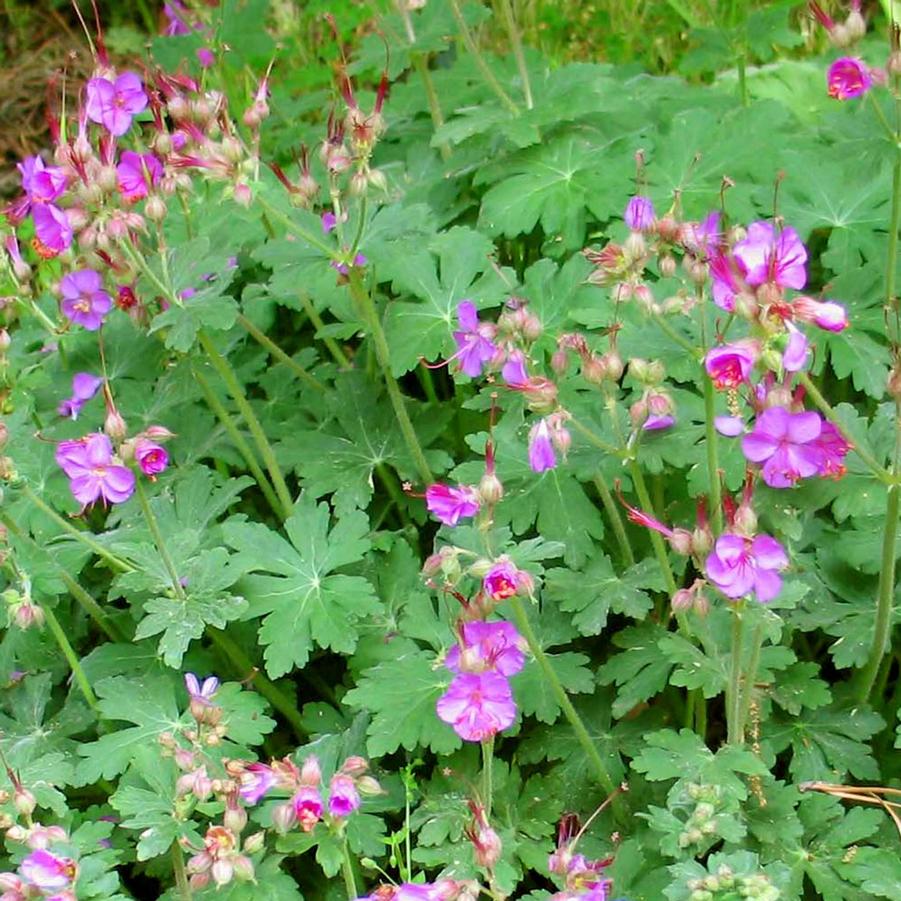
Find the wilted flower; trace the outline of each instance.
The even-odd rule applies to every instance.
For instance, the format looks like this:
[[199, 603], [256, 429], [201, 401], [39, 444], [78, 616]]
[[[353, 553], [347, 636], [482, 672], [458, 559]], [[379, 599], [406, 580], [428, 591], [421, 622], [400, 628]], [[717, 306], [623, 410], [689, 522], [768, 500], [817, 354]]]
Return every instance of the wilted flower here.
[[143, 111], [147, 107], [148, 99], [139, 76], [132, 72], [125, 72], [112, 81], [103, 77], [90, 78], [85, 88], [86, 98], [85, 108], [87, 116], [91, 121], [102, 125], [114, 136], [121, 136], [130, 128], [133, 116]]
[[98, 330], [103, 323], [104, 316], [109, 312], [113, 305], [112, 298], [103, 288], [103, 280], [99, 273], [90, 269], [75, 270], [65, 276], [60, 280], [61, 310], [68, 319], [90, 331]]
[[441, 483], [436, 483], [427, 487], [426, 494], [426, 504], [429, 511], [444, 524], [450, 526], [455, 526], [461, 518], [467, 518], [477, 514], [480, 507], [480, 502], [477, 490], [471, 486], [459, 485], [455, 488]]
[[827, 83], [829, 96], [835, 99], [842, 100], [854, 99], [868, 92], [872, 86], [872, 78], [868, 68], [861, 59], [850, 57], [841, 57], [832, 63], [827, 72]]
[[782, 580], [778, 572], [788, 566], [788, 558], [782, 546], [771, 536], [759, 535], [752, 539], [737, 534], [725, 533], [718, 538], [713, 550], [706, 559], [706, 573], [710, 581], [729, 598], [739, 598], [747, 594], [754, 594], [759, 602], [767, 603], [776, 597], [781, 589]]
[[241, 796], [248, 804], [256, 805], [279, 780], [272, 767], [260, 762], [253, 762], [244, 766], [239, 778], [239, 792]]
[[436, 707], [439, 718], [452, 726], [457, 734], [466, 741], [482, 742], [512, 725], [516, 716], [516, 708], [508, 680], [498, 673], [489, 671], [480, 673], [460, 673], [455, 677], [447, 691], [438, 700]]

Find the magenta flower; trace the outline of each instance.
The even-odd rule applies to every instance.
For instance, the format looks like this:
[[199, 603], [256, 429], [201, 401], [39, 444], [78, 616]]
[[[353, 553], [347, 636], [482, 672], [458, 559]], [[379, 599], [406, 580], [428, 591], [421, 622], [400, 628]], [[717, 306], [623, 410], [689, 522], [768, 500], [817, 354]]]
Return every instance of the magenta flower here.
[[70, 489], [73, 495], [85, 508], [101, 499], [112, 504], [125, 502], [133, 493], [135, 482], [135, 474], [126, 467], [113, 462], [112, 446], [108, 437], [101, 433], [95, 433], [77, 441], [63, 441], [57, 447], [56, 460], [70, 480]]
[[471, 486], [459, 485], [455, 488], [439, 483], [435, 483], [426, 489], [426, 504], [429, 511], [444, 524], [450, 526], [456, 526], [460, 519], [474, 516], [479, 512], [480, 500], [476, 489]]
[[294, 795], [291, 800], [297, 822], [301, 825], [304, 832], [310, 832], [321, 818], [323, 806], [320, 794], [317, 788], [307, 785], [302, 785]]
[[495, 672], [505, 677], [509, 677], [521, 671], [525, 661], [524, 651], [526, 647], [525, 641], [512, 624], [504, 621], [495, 622], [474, 621], [464, 623], [461, 630], [463, 648], [457, 643], [448, 652], [444, 662], [447, 668], [456, 673], [467, 672]]
[[145, 438], [139, 438], [134, 444], [134, 456], [139, 467], [144, 474], [152, 478], [162, 472], [167, 468], [169, 460], [168, 454], [164, 447]]
[[788, 565], [788, 558], [782, 546], [771, 536], [759, 535], [752, 539], [726, 532], [718, 538], [713, 550], [706, 559], [706, 572], [709, 579], [722, 593], [731, 598], [739, 598], [747, 594], [754, 594], [759, 602], [766, 603], [776, 597], [781, 589], [782, 580], [778, 573]]
[[555, 468], [557, 464], [552, 435], [547, 418], [541, 418], [531, 429], [529, 435], [528, 453], [529, 465], [534, 472], [539, 473]]
[[334, 212], [328, 211], [321, 214], [321, 226], [324, 233], [327, 234], [335, 229], [337, 224], [337, 218]]
[[629, 229], [633, 231], [647, 231], [653, 226], [655, 219], [655, 210], [652, 201], [646, 197], [639, 195], [632, 197], [628, 202], [624, 214], [624, 220]]
[[264, 763], [254, 762], [245, 766], [240, 776], [239, 793], [243, 800], [250, 805], [255, 805], [262, 799], [277, 782], [278, 778], [272, 768]]
[[756, 362], [759, 350], [756, 342], [746, 342], [733, 343], [711, 348], [705, 358], [705, 368], [714, 385], [718, 389], [734, 389], [747, 381]]
[[764, 220], [749, 224], [746, 238], [736, 244], [733, 250], [734, 257], [744, 271], [744, 278], [748, 285], [755, 286], [770, 282], [781, 288], [803, 289], [807, 276], [806, 270], [807, 252], [796, 231], [790, 227], [783, 228], [777, 234], [772, 224]]
[[712, 282], [712, 295], [715, 303], [721, 308], [729, 312], [734, 310], [736, 294], [741, 290], [736, 270], [738, 265], [732, 258], [722, 253], [717, 253], [709, 260], [709, 271]]
[[331, 261], [330, 266], [336, 270], [341, 276], [348, 276], [350, 271], [351, 266], [358, 268], [365, 266], [367, 262], [367, 258], [361, 253], [357, 253], [354, 257], [352, 261]]
[[129, 130], [133, 116], [143, 111], [149, 102], [139, 75], [132, 72], [125, 72], [112, 81], [103, 77], [90, 78], [85, 88], [86, 94], [85, 110], [88, 118], [95, 123], [102, 124], [114, 136], [121, 136]]
[[73, 883], [78, 873], [78, 868], [76, 862], [70, 858], [58, 856], [44, 849], [32, 851], [20, 864], [19, 871], [23, 879], [31, 885], [42, 890], [51, 890], [67, 888]]
[[165, 3], [163, 7], [163, 12], [167, 20], [167, 24], [163, 34], [167, 36], [178, 36], [190, 34], [191, 30], [186, 23], [183, 17], [187, 17], [188, 12], [186, 7], [178, 0], [170, 0], [170, 2]]
[[65, 190], [67, 182], [67, 176], [62, 168], [53, 166], [47, 167], [40, 156], [31, 156], [16, 165], [21, 174], [22, 187], [30, 203], [37, 204], [50, 203], [57, 199]]
[[492, 323], [480, 323], [475, 306], [471, 301], [465, 300], [457, 304], [457, 316], [460, 329], [452, 333], [458, 349], [451, 359], [459, 359], [461, 371], [473, 378], [480, 376], [484, 365], [492, 360], [498, 350], [492, 339], [497, 329]]
[[480, 673], [460, 673], [455, 677], [447, 691], [439, 699], [436, 706], [437, 714], [441, 720], [451, 725], [459, 736], [467, 741], [481, 742], [512, 725], [516, 716], [516, 708], [508, 680], [498, 673], [489, 671]]
[[66, 213], [52, 204], [35, 204], [32, 209], [32, 214], [38, 246], [37, 251], [43, 258], [52, 258], [70, 247], [73, 239], [73, 231]]
[[84, 404], [95, 396], [103, 382], [103, 378], [87, 373], [76, 373], [72, 381], [72, 397], [62, 401], [57, 409], [59, 415], [76, 420]]
[[185, 686], [189, 696], [189, 701], [193, 704], [197, 704], [203, 706], [212, 706], [212, 701], [220, 686], [220, 680], [215, 676], [208, 676], [201, 683], [195, 674], [189, 672], [184, 675]]
[[215, 54], [211, 49], [204, 47], [196, 49], [195, 53], [201, 67], [205, 69], [212, 67], [215, 63]]
[[671, 427], [675, 424], [675, 419], [672, 415], [666, 414], [661, 415], [653, 414], [646, 419], [642, 425], [642, 430], [647, 431], [657, 431], [664, 430]]
[[830, 66], [827, 72], [827, 83], [829, 96], [842, 101], [859, 97], [869, 91], [872, 86], [872, 78], [868, 68], [862, 60], [850, 57], [843, 57], [834, 61]]
[[494, 564], [486, 574], [483, 580], [483, 591], [494, 600], [500, 600], [511, 597], [522, 591], [525, 593], [532, 589], [532, 578], [527, 572], [517, 569], [515, 565], [508, 560], [501, 560]]
[[501, 370], [501, 374], [506, 383], [512, 387], [528, 384], [529, 379], [525, 363], [525, 356], [521, 350], [512, 350], [508, 356]]
[[812, 443], [819, 455], [819, 463], [818, 474], [823, 477], [839, 478], [845, 474], [846, 468], [843, 460], [851, 448], [851, 446], [833, 423], [823, 420], [819, 437]]
[[714, 416], [714, 425], [717, 432], [726, 437], [736, 437], [744, 431], [744, 422], [742, 418], [737, 416], [721, 416]]
[[346, 774], [338, 773], [330, 779], [328, 805], [330, 814], [337, 818], [345, 818], [359, 808], [361, 801], [354, 780]]
[[820, 302], [805, 296], [798, 296], [792, 303], [792, 314], [800, 321], [812, 323], [825, 330], [833, 332], [841, 332], [850, 325], [846, 309], [840, 304], [833, 301]]
[[791, 413], [782, 407], [770, 407], [757, 417], [753, 430], [742, 439], [742, 450], [748, 460], [762, 465], [762, 476], [767, 485], [776, 488], [790, 487], [801, 478], [813, 476], [819, 471], [820, 457], [815, 441], [821, 434], [822, 420], [818, 413], [812, 412]]
[[124, 151], [116, 168], [117, 178], [119, 189], [125, 201], [133, 203], [147, 196], [150, 187], [156, 186], [160, 181], [163, 175], [163, 165], [154, 154], [140, 154], [133, 151]]
[[785, 324], [787, 330], [788, 338], [782, 357], [782, 366], [786, 372], [798, 372], [805, 368], [809, 359], [809, 342], [806, 336], [787, 320]]
[[712, 211], [703, 221], [696, 223], [687, 223], [683, 231], [682, 240], [686, 247], [693, 253], [704, 259], [712, 258], [722, 243], [723, 236], [720, 227], [720, 215], [719, 211]]
[[113, 305], [112, 297], [103, 289], [103, 280], [99, 273], [90, 269], [75, 270], [64, 276], [60, 283], [60, 291], [62, 296], [61, 307], [64, 314], [71, 322], [82, 325], [86, 329], [90, 331], [98, 330], [103, 323], [104, 316], [109, 312]]

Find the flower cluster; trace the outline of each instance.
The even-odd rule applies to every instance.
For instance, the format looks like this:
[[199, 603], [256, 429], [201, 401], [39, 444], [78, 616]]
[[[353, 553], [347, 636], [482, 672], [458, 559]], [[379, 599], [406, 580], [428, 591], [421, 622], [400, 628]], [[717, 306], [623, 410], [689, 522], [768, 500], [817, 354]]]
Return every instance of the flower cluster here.
[[368, 895], [364, 897], [366, 901], [477, 901], [479, 894], [479, 886], [474, 882], [444, 879], [431, 883], [425, 882], [419, 883], [405, 882], [398, 885], [389, 883], [380, 885]]
[[563, 889], [552, 896], [555, 901], [576, 901], [580, 899], [587, 901], [609, 901], [611, 888], [613, 884], [611, 879], [605, 875], [607, 867], [612, 863], [612, 858], [599, 860], [590, 860], [575, 851], [581, 834], [575, 831], [576, 822], [574, 817], [567, 815], [559, 823], [557, 846], [554, 852], [548, 858], [548, 869], [551, 874], [561, 878], [563, 882]]

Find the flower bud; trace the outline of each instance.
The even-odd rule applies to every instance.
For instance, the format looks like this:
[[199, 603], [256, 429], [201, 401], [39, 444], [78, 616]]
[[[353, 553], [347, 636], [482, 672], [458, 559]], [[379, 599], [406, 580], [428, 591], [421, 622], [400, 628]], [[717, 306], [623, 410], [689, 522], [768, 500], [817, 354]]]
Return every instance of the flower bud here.
[[844, 24], [844, 27], [847, 33], [849, 43], [853, 43], [859, 41], [866, 35], [867, 27], [865, 19], [858, 8], [852, 8]]
[[11, 338], [8, 332], [5, 328], [0, 328], [0, 353], [4, 353], [9, 350], [11, 343]]
[[0, 421], [0, 450], [7, 444], [9, 434], [7, 425], [2, 421]]
[[521, 327], [520, 331], [524, 339], [529, 342], [534, 342], [543, 334], [543, 326], [541, 321], [537, 316], [530, 314], [525, 314], [522, 318]]
[[245, 182], [240, 182], [233, 187], [233, 199], [241, 206], [245, 208], [249, 208], [253, 199], [252, 189]]
[[624, 368], [624, 363], [618, 352], [613, 348], [601, 356], [601, 359], [604, 364], [608, 378], [612, 381], [619, 381], [623, 374]]
[[382, 171], [378, 169], [371, 169], [367, 175], [369, 185], [378, 191], [383, 193], [387, 193], [387, 181], [386, 177]]
[[248, 817], [246, 811], [236, 803], [228, 803], [223, 815], [223, 825], [236, 834], [240, 834], [247, 825]]
[[684, 612], [693, 608], [695, 599], [693, 589], [681, 588], [674, 593], [671, 599], [671, 605], [673, 610], [677, 612]]
[[214, 861], [211, 868], [211, 874], [213, 879], [218, 887], [225, 885], [231, 881], [234, 875], [234, 867], [231, 858], [223, 858]]
[[733, 526], [736, 532], [747, 537], [751, 537], [756, 534], [758, 522], [756, 515], [750, 505], [743, 502], [736, 510], [734, 515]]
[[737, 316], [747, 319], [752, 319], [757, 315], [758, 309], [758, 305], [754, 296], [744, 291], [736, 293], [734, 300], [734, 310]]
[[115, 408], [108, 411], [104, 424], [104, 432], [114, 441], [118, 443], [123, 441], [127, 434], [127, 425], [119, 412]]
[[665, 241], [669, 243], [675, 243], [678, 239], [680, 226], [672, 216], [665, 216], [657, 220], [656, 227], [657, 234]]
[[297, 822], [295, 811], [292, 803], [288, 802], [279, 805], [274, 808], [272, 815], [273, 825], [278, 832], [283, 834], [289, 832]]
[[604, 382], [608, 375], [606, 367], [603, 358], [592, 353], [588, 358], [583, 361], [582, 368], [582, 376], [591, 384], [600, 385]]
[[36, 808], [36, 800], [32, 792], [20, 785], [15, 787], [13, 799], [14, 806], [17, 812], [23, 816], [30, 816]]
[[366, 173], [361, 171], [356, 171], [350, 179], [348, 189], [351, 195], [356, 196], [364, 196], [368, 189], [369, 182]]
[[[886, 386], [888, 394], [896, 401], [901, 401], [901, 364], [896, 364], [889, 373]], [[0, 436], [5, 428], [1, 423], [0, 425]], [[0, 439], [0, 448], [5, 442], [5, 438]]]
[[502, 852], [502, 842], [495, 830], [487, 826], [480, 829], [472, 838], [474, 854], [477, 865], [492, 870], [499, 860]]
[[374, 777], [368, 775], [364, 775], [357, 780], [357, 788], [360, 794], [366, 796], [384, 795], [385, 791]]
[[660, 256], [658, 264], [660, 275], [665, 278], [670, 278], [674, 276], [676, 271], [677, 266], [676, 261], [672, 254], [667, 253]]
[[643, 235], [639, 232], [632, 231], [626, 240], [623, 247], [627, 260], [631, 262], [638, 261], [647, 254], [647, 245]]
[[248, 854], [252, 854], [256, 853], [264, 847], [265, 839], [265, 831], [259, 831], [249, 836], [244, 842], [243, 849]]
[[551, 355], [550, 365], [553, 371], [558, 375], [563, 375], [567, 371], [569, 363], [568, 355], [564, 349], [558, 349]]
[[341, 772], [352, 777], [361, 776], [367, 772], [369, 768], [368, 762], [361, 756], [355, 755], [347, 758], [341, 767]]
[[315, 787], [319, 785], [321, 781], [321, 772], [318, 759], [315, 755], [311, 755], [304, 760], [300, 774], [300, 784]]
[[144, 211], [147, 218], [154, 222], [161, 222], [167, 216], [167, 208], [165, 202], [159, 195], [153, 194], [147, 198], [145, 205]]
[[692, 555], [692, 535], [688, 530], [680, 528], [675, 528], [668, 540], [669, 544], [676, 553], [681, 555], [688, 556]]
[[495, 473], [490, 473], [486, 472], [480, 481], [478, 488], [478, 493], [482, 501], [486, 505], [493, 505], [498, 503], [502, 498], [504, 494], [504, 489], [501, 482]]
[[231, 860], [234, 871], [234, 876], [236, 880], [246, 882], [253, 881], [255, 875], [253, 862], [247, 856], [243, 855], [236, 855]]

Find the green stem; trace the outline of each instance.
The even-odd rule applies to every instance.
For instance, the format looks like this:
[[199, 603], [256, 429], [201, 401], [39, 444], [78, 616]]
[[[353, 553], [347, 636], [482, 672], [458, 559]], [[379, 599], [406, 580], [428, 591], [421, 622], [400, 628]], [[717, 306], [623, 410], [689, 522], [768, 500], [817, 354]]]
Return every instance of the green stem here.
[[411, 524], [407, 510], [406, 497], [398, 483], [396, 475], [383, 462], [375, 465], [375, 468], [381, 481], [389, 494], [391, 499], [398, 508], [398, 513], [404, 525], [409, 527]]
[[[338, 366], [343, 369], [349, 369], [351, 366], [351, 362], [340, 346], [331, 337], [323, 336], [322, 339]], [[300, 293], [299, 298], [305, 312], [318, 333], [324, 330], [325, 325], [312, 303], [309, 297], [306, 293]]]
[[22, 491], [32, 504], [39, 509], [65, 531], [71, 535], [111, 565], [121, 571], [131, 571], [135, 568], [111, 552], [93, 538], [93, 536], [76, 528], [45, 503], [40, 497], [33, 492], [27, 483], [22, 483]]
[[[653, 529], [649, 531], [651, 542], [661, 568], [670, 597], [676, 593], [677, 585], [671, 566], [663, 536]], [[641, 470], [637, 461], [633, 459], [629, 465], [630, 471], [638, 498], [643, 510], [652, 515], [657, 515], [653, 505]]]
[[886, 322], [890, 313], [894, 311], [895, 321], [895, 335], [890, 337], [891, 343], [896, 351], [901, 340], [901, 325], [899, 325], [899, 312], [898, 301], [895, 295], [896, 289], [896, 274], [898, 247], [898, 234], [901, 223], [901, 149], [897, 145], [899, 135], [896, 130], [895, 137], [895, 161], [893, 166], [892, 183], [892, 203], [889, 228], [885, 282], [885, 300]]
[[183, 852], [177, 840], [171, 844], [171, 856], [173, 872], [177, 891], [181, 901], [191, 901], [193, 895], [187, 875], [185, 867]]
[[209, 337], [201, 330], [197, 338], [217, 372], [225, 383], [228, 390], [247, 424], [277, 494], [282, 510], [281, 519], [287, 519], [293, 507], [293, 501], [272, 447], [245, 393], [240, 381], [225, 357], [220, 354]]
[[226, 632], [208, 626], [206, 632], [212, 642], [232, 663], [243, 680], [254, 686], [260, 693], [285, 719], [290, 725], [299, 741], [307, 740], [308, 734], [295, 703], [258, 669], [240, 647]]
[[141, 480], [136, 479], [135, 492], [145, 520], [151, 533], [154, 543], [159, 553], [171, 581], [173, 590], [179, 601], [184, 602], [188, 599], [174, 563], [168, 551], [166, 543], [159, 526], [158, 520], [152, 510]]
[[425, 457], [406, 407], [404, 398], [396, 379], [391, 371], [389, 347], [371, 293], [364, 287], [361, 275], [357, 267], [351, 267], [349, 281], [350, 291], [368, 327], [374, 343], [376, 356], [398, 424], [421, 479], [428, 485], [435, 480]]
[[289, 217], [273, 206], [263, 197], [257, 196], [254, 201], [261, 206], [271, 218], [281, 223], [289, 232], [325, 254], [329, 259], [336, 260], [336, 249], [318, 238], [313, 233], [309, 232]]
[[342, 844], [342, 872], [348, 896], [348, 901], [354, 901], [358, 896], [353, 868], [353, 864], [346, 835], [345, 834]]
[[494, 735], [492, 737], [481, 742], [483, 773], [482, 802], [485, 812], [486, 819], [490, 820], [493, 803], [493, 769]]
[[506, 108], [515, 116], [519, 116], [519, 110], [517, 106], [507, 94], [495, 76], [493, 71], [482, 55], [464, 19], [458, 0], [448, 0], [453, 15], [459, 29], [462, 38], [469, 52], [486, 82], [495, 93]]
[[[422, 80], [425, 91], [434, 128], [436, 132], [444, 126], [445, 122], [439, 99], [426, 59], [422, 53], [412, 52], [411, 59], [414, 67]], [[439, 151], [444, 161], [448, 160], [451, 155], [451, 150], [447, 142], [442, 141], [438, 146]]]
[[205, 398], [207, 404], [220, 421], [249, 469], [272, 511], [278, 516], [282, 516], [282, 510], [271, 484], [260, 466], [253, 451], [239, 430], [234, 419], [217, 397], [206, 379], [195, 367], [192, 372]]
[[89, 707], [96, 713], [98, 709], [98, 701], [77, 656], [53, 611], [45, 605], [40, 605], [46, 621], [70, 668], [74, 678]]
[[301, 381], [319, 391], [325, 391], [326, 387], [280, 347], [244, 315], [240, 314], [237, 319], [240, 325], [263, 347], [274, 357], [287, 366]]
[[666, 320], [662, 315], [654, 315], [654, 320], [665, 334], [672, 340], [690, 354], [693, 358], [697, 358], [698, 350], [690, 341], [676, 331]]
[[751, 654], [745, 672], [742, 688], [742, 696], [739, 715], [738, 729], [742, 742], [744, 738], [744, 732], [752, 702], [762, 648], [764, 628], [762, 622], [755, 627], [752, 634], [751, 647]]
[[799, 372], [798, 377], [800, 382], [804, 387], [811, 400], [824, 416], [829, 421], [835, 426], [851, 446], [853, 450], [865, 465], [872, 471], [874, 475], [882, 481], [891, 484], [894, 476], [886, 469], [867, 451], [850, 441], [833, 408], [824, 397], [810, 377], [807, 372]]
[[585, 437], [591, 443], [600, 449], [607, 453], [618, 457], [622, 456], [621, 452], [614, 446], [606, 442], [576, 419], [570, 418], [568, 421], [569, 425]]
[[726, 705], [727, 727], [727, 740], [729, 744], [741, 744], [745, 738], [740, 728], [742, 660], [743, 656], [743, 632], [744, 628], [743, 601], [732, 605], [731, 656], [730, 674], [727, 692]]
[[737, 62], [737, 68], [740, 103], [742, 107], [748, 107], [748, 102], [747, 79], [746, 75], [747, 59], [745, 48], [741, 48], [738, 53]]
[[635, 556], [618, 507], [602, 475], [597, 473], [593, 480], [601, 499], [620, 549], [625, 565], [629, 568], [635, 564]]
[[705, 439], [709, 489], [710, 511], [712, 519], [714, 535], [718, 535], [722, 532], [723, 524], [723, 514], [721, 492], [721, 485], [718, 458], [718, 436], [715, 426], [715, 390], [711, 379], [705, 370], [702, 374], [705, 412]]
[[[63, 579], [70, 593], [97, 625], [107, 636], [111, 641], [127, 641], [126, 637], [93, 597], [86, 591], [52, 555], [48, 553], [49, 558], [56, 568], [59, 576]], [[44, 550], [6, 514], [0, 512], [0, 521], [14, 534], [21, 540], [29, 543], [39, 550]]]
[[[541, 668], [545, 683], [549, 685], [585, 754], [593, 767], [596, 779], [607, 793], [613, 793], [617, 788], [584, 723], [573, 705], [534, 632], [520, 598], [515, 596], [509, 600], [519, 629], [526, 640], [530, 650]], [[625, 821], [625, 812], [618, 797], [613, 803], [614, 812], [618, 821]]]
[[522, 84], [526, 108], [530, 110], [534, 107], [529, 77], [523, 50], [523, 45], [510, 0], [499, 0], [504, 22], [510, 41]]

